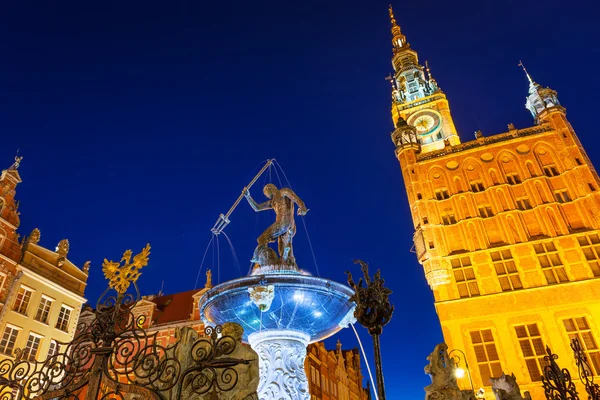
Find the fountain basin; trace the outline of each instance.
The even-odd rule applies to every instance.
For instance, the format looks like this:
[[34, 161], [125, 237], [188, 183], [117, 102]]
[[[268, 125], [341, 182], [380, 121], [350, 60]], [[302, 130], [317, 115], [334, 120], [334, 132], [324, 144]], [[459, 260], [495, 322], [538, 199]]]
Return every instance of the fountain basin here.
[[[308, 339], [309, 343], [320, 341], [336, 333], [344, 326], [344, 322], [353, 311], [354, 303], [349, 300], [355, 292], [349, 287], [333, 281], [304, 274], [287, 272], [243, 277], [217, 285], [205, 293], [199, 301], [200, 314], [205, 321], [214, 325], [229, 322], [238, 322], [244, 329], [244, 341], [248, 342], [248, 337], [253, 334], [267, 330], [281, 330], [302, 332]], [[256, 302], [251, 299], [249, 289], [256, 291], [264, 289], [273, 286], [268, 310], [262, 312]]]

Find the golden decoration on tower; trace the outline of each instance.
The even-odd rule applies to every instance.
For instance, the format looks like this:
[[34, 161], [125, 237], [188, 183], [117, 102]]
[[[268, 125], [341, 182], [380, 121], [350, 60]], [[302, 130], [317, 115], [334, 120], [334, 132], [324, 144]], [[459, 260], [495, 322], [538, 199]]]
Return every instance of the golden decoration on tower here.
[[[136, 282], [141, 274], [139, 270], [148, 264], [150, 249], [150, 244], [147, 244], [145, 248], [138, 254], [133, 257], [133, 262], [131, 262], [132, 251], [130, 250], [125, 251], [120, 262], [109, 261], [105, 259], [102, 265], [102, 270], [107, 280], [109, 280], [109, 286], [121, 294], [125, 293], [132, 282]], [[120, 265], [124, 262], [124, 265]]]

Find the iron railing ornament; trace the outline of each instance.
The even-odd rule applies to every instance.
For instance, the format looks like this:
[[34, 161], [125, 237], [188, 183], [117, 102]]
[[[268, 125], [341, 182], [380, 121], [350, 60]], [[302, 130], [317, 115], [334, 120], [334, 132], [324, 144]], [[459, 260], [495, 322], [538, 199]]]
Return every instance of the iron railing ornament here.
[[574, 353], [576, 364], [578, 368], [578, 373], [581, 381], [584, 385], [588, 396], [588, 400], [600, 400], [600, 386], [594, 382], [593, 373], [587, 357], [578, 339], [573, 338], [570, 345]]
[[545, 364], [541, 378], [546, 400], [580, 400], [574, 383], [571, 378], [569, 370], [565, 368], [561, 369], [557, 363], [558, 356], [552, 352], [550, 348], [546, 345], [546, 350], [547, 354], [544, 358]]
[[[200, 399], [206, 393], [215, 393], [231, 391], [239, 381], [235, 365], [247, 364], [252, 360], [242, 360], [228, 357], [236, 348], [239, 339], [221, 334], [221, 326], [206, 327], [202, 338], [190, 328], [183, 328], [174, 343], [162, 345], [158, 339], [158, 331], [148, 333], [143, 327], [146, 317], [142, 315], [134, 315], [133, 310], [141, 298], [137, 283], [140, 268], [147, 265], [150, 248], [149, 244], [131, 261], [131, 251], [127, 251], [119, 263], [105, 261], [102, 268], [110, 285], [97, 301], [94, 319], [90, 322], [79, 322], [74, 339], [68, 343], [59, 343], [60, 351], [43, 361], [25, 361], [21, 350], [16, 350], [14, 359], [6, 359], [0, 362], [0, 400], [48, 400], [52, 399], [73, 400], [123, 399], [127, 398], [164, 400], [185, 398]], [[133, 293], [126, 291], [133, 288]]]

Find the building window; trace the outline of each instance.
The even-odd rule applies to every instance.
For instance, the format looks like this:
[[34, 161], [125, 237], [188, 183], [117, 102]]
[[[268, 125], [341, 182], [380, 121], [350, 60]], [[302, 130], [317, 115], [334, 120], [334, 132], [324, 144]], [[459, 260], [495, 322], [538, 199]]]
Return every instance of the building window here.
[[553, 284], [563, 282], [568, 282], [569, 280], [567, 276], [557, 250], [553, 242], [535, 244], [534, 248], [548, 284]]
[[447, 214], [442, 216], [442, 221], [444, 225], [448, 225], [458, 223], [454, 214]]
[[492, 217], [493, 215], [492, 209], [491, 206], [480, 206], [478, 207], [479, 215], [483, 218]]
[[321, 387], [322, 387], [325, 393], [328, 393], [328, 386], [326, 377], [323, 375], [321, 375], [321, 379], [322, 383]]
[[507, 249], [508, 250], [497, 251], [491, 252], [491, 258], [501, 286], [502, 291], [509, 291], [523, 288], [517, 268], [512, 256], [511, 251]]
[[51, 340], [50, 343], [48, 354], [48, 357], [51, 357], [59, 353], [59, 346], [57, 342], [55, 340]]
[[510, 173], [512, 174], [507, 174], [506, 177], [507, 182], [512, 185], [519, 184], [522, 182], [518, 174], [516, 173]]
[[537, 324], [529, 324], [525, 325], [515, 326], [516, 333], [525, 362], [529, 372], [530, 378], [532, 382], [541, 381], [541, 372], [546, 364], [544, 360], [545, 350]]
[[588, 185], [591, 191], [595, 191], [596, 190], [593, 184], [589, 183]]
[[483, 384], [487, 386], [491, 385], [489, 379], [492, 377], [497, 377], [502, 375], [502, 369], [500, 364], [498, 352], [497, 352], [492, 333], [490, 329], [470, 332], [471, 339], [472, 343]]
[[422, 194], [421, 193], [417, 193], [417, 199], [420, 200], [422, 199]]
[[583, 165], [583, 164], [580, 158], [575, 158], [577, 164], [579, 165]]
[[448, 199], [450, 197], [447, 189], [446, 188], [442, 188], [442, 189], [435, 190], [435, 198], [438, 200]]
[[33, 291], [25, 286], [20, 286], [14, 305], [13, 310], [21, 314], [26, 315], [29, 302]]
[[63, 304], [61, 307], [56, 326], [56, 328], [66, 332], [68, 331], [70, 317], [73, 309]]
[[39, 347], [42, 337], [39, 335], [30, 332], [23, 354], [23, 357], [27, 360], [31, 361], [35, 361]]
[[428, 219], [427, 217], [423, 217], [423, 224], [426, 225], [428, 224]]
[[600, 375], [600, 351], [586, 319], [585, 317], [577, 317], [564, 320], [563, 321], [566, 331], [570, 340], [578, 339], [588, 359], [588, 361], [592, 370], [591, 373], [596, 376]]
[[470, 184], [471, 190], [474, 192], [480, 192], [485, 190], [485, 188], [483, 182], [480, 180], [476, 181], [471, 181]]
[[531, 204], [528, 198], [526, 197], [522, 197], [516, 199], [517, 208], [520, 210], [527, 210], [532, 208]]
[[544, 174], [548, 177], [552, 177], [560, 175], [559, 174], [558, 170], [555, 165], [551, 164], [553, 165], [549, 165], [543, 166], [543, 168]]
[[11, 356], [19, 333], [19, 329], [13, 326], [7, 325], [1, 340], [0, 341], [0, 353]]
[[43, 294], [35, 317], [36, 320], [45, 324], [49, 323], [48, 322], [48, 318], [53, 301], [52, 299], [44, 295]]
[[568, 202], [572, 200], [571, 199], [568, 193], [567, 189], [562, 189], [560, 190], [554, 191], [554, 195], [556, 199], [557, 202], [562, 203]]
[[459, 257], [451, 260], [454, 275], [461, 298], [476, 296], [480, 294], [477, 282], [471, 262], [469, 257]]
[[581, 248], [592, 271], [594, 276], [600, 277], [600, 266], [599, 262], [600, 258], [600, 238], [597, 234], [587, 235], [589, 236], [578, 237], [578, 241]]

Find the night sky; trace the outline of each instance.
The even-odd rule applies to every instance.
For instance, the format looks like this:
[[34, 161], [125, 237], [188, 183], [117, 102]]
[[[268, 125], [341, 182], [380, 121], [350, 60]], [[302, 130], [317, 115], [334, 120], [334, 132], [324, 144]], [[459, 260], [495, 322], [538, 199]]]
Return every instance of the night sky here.
[[[177, 1], [4, 1], [0, 5], [0, 127], [1, 131], [0, 166], [9, 167], [18, 148], [24, 159], [19, 170], [24, 182], [17, 189], [21, 215], [21, 235], [39, 227], [43, 245], [53, 249], [61, 238], [71, 240], [70, 259], [78, 265], [93, 261], [86, 296], [93, 303], [106, 286], [101, 270], [102, 258], [117, 259], [130, 247], [137, 253], [150, 241], [153, 255], [139, 282], [144, 294], [158, 293], [163, 281], [165, 294], [193, 289], [212, 227], [219, 214], [226, 212], [266, 158], [277, 158], [292, 186], [311, 210], [305, 219], [320, 275], [345, 283], [345, 269], [360, 273], [351, 260], [361, 258], [380, 270], [392, 290], [396, 313], [382, 336], [384, 370], [389, 398], [422, 398], [429, 379], [423, 372], [427, 356], [442, 338], [433, 303], [421, 266], [411, 252], [413, 230], [400, 170], [391, 143], [390, 84], [383, 79], [392, 71], [388, 1], [219, 2]], [[596, 67], [600, 59], [595, 15], [580, 1], [459, 2], [454, 1], [394, 2], [397, 20], [422, 63], [428, 60], [434, 77], [448, 97], [455, 123], [463, 141], [471, 140], [477, 128], [489, 135], [504, 132], [509, 121], [521, 128], [534, 124], [524, 106], [528, 82], [517, 64], [521, 58], [536, 81], [556, 89], [574, 127], [593, 160], [600, 161], [600, 151], [595, 148], [599, 83]], [[237, 265], [223, 236], [218, 254], [211, 247], [204, 263], [221, 282], [247, 273], [256, 238], [274, 217], [273, 213], [255, 214], [244, 201], [234, 212], [226, 232], [240, 261]], [[318, 274], [301, 221], [294, 247], [300, 267]], [[345, 347], [356, 347], [356, 339], [349, 329], [326, 342], [332, 347], [339, 336]], [[280, 185], [273, 169], [251, 191], [261, 201], [261, 186], [269, 180]], [[365, 329], [359, 328], [370, 357], [372, 345]]]

